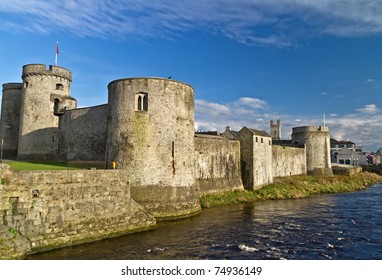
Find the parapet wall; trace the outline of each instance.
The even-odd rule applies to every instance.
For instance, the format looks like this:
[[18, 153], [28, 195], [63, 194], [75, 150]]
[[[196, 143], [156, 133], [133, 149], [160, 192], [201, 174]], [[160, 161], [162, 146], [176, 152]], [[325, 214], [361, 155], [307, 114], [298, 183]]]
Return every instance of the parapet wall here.
[[29, 64], [23, 66], [23, 70], [22, 77], [24, 80], [24, 77], [34, 75], [51, 75], [68, 79], [68, 80], [72, 81], [72, 72], [65, 68], [60, 67], [56, 66], [50, 65], [48, 69], [47, 68], [45, 64]]
[[240, 168], [240, 141], [228, 140], [221, 137], [204, 135], [195, 135], [195, 173], [196, 185], [201, 194], [208, 194], [234, 190], [237, 189], [243, 189]]
[[155, 219], [144, 211], [130, 196], [130, 187], [127, 182], [125, 172], [116, 170], [45, 171], [2, 171], [0, 190], [0, 209], [2, 224], [16, 231], [30, 241], [31, 252], [40, 251], [58, 247], [63, 247], [120, 235], [131, 232], [144, 230], [155, 227]]
[[306, 169], [306, 156], [304, 148], [292, 147], [273, 145], [272, 148], [272, 157], [273, 177], [280, 177], [296, 175], [306, 174], [307, 170]]

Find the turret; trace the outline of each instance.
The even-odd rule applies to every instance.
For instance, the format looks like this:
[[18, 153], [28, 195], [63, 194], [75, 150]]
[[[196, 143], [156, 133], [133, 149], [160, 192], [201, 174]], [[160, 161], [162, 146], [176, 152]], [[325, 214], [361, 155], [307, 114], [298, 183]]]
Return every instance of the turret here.
[[1, 112], [0, 131], [1, 146], [3, 158], [11, 158], [17, 155], [19, 132], [20, 112], [22, 89], [22, 83], [7, 83], [3, 85], [2, 100]]
[[23, 66], [22, 76], [23, 84], [21, 104], [20, 129], [18, 155], [18, 159], [39, 160], [59, 160], [59, 116], [63, 114], [66, 109], [76, 108], [77, 104], [76, 100], [70, 96], [70, 88], [72, 80], [72, 73], [63, 67], [49, 66], [48, 70], [44, 64], [31, 64]]
[[307, 169], [307, 174], [322, 175], [332, 175], [330, 153], [330, 139], [329, 128], [325, 126], [304, 126], [302, 127], [296, 127], [292, 129], [292, 142], [295, 144], [305, 144], [306, 153]]
[[113, 81], [108, 85], [109, 99], [109, 105], [106, 152], [106, 161], [110, 168], [115, 161], [117, 169], [125, 169], [129, 174], [129, 180], [133, 199], [146, 207], [154, 217], [163, 218], [171, 216], [175, 208], [179, 209], [176, 215], [188, 215], [200, 210], [194, 187], [195, 182], [194, 173], [194, 92], [192, 87], [184, 83], [172, 80], [159, 78], [131, 78]]

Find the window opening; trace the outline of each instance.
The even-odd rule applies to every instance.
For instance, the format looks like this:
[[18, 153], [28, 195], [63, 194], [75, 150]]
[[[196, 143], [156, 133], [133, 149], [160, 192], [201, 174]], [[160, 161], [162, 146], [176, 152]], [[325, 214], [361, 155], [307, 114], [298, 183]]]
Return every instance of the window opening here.
[[61, 92], [64, 88], [63, 84], [56, 84], [56, 90], [61, 90]]
[[136, 110], [139, 111], [147, 111], [148, 109], [148, 94], [146, 93], [137, 93], [136, 96], [135, 101], [136, 99]]

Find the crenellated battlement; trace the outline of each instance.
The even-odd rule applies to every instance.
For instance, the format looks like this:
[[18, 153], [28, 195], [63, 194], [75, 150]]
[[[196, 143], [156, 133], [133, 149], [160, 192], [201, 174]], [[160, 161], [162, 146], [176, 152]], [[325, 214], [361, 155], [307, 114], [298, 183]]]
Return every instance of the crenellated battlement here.
[[37, 75], [55, 76], [67, 79], [72, 82], [72, 72], [65, 68], [60, 67], [51, 65], [50, 64], [48, 69], [45, 64], [27, 64], [29, 65], [24, 65], [23, 68], [22, 79], [23, 79], [28, 76]]

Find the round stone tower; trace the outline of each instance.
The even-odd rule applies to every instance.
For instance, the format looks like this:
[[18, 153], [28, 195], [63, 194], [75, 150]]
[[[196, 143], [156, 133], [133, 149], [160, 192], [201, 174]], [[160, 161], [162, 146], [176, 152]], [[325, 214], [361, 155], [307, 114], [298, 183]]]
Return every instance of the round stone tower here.
[[110, 168], [115, 161], [117, 169], [124, 169], [128, 172], [132, 198], [145, 207], [155, 217], [164, 219], [195, 214], [200, 211], [197, 194], [195, 190], [194, 167], [194, 91], [192, 87], [184, 83], [168, 79], [156, 78], [131, 78], [112, 81], [108, 86], [108, 102], [109, 106], [106, 153], [106, 161]]
[[23, 66], [23, 74], [22, 72], [23, 85], [21, 105], [20, 126], [18, 158], [32, 160], [59, 160], [59, 116], [63, 114], [66, 109], [76, 108], [76, 100], [70, 97], [70, 89], [72, 78], [72, 73], [67, 69], [55, 66], [49, 66], [48, 70], [44, 64], [31, 64]]
[[22, 90], [22, 83], [7, 83], [3, 84], [1, 116], [0, 129], [0, 136], [2, 143], [3, 154], [3, 158], [11, 158], [17, 155], [19, 133], [20, 111], [21, 100]]
[[307, 169], [308, 174], [320, 175], [324, 175], [329, 176], [333, 175], [331, 167], [330, 152], [330, 139], [329, 128], [325, 126], [305, 126], [301, 127], [296, 127], [292, 129], [292, 142], [295, 144], [305, 144], [306, 153]]

